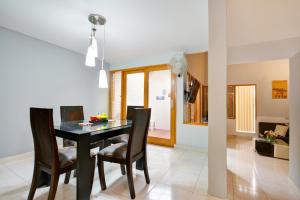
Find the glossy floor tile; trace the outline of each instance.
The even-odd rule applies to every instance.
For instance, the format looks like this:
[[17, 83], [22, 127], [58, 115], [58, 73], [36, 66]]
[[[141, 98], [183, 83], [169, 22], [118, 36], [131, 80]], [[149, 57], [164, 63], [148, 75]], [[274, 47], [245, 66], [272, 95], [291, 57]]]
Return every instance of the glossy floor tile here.
[[299, 192], [290, 181], [288, 177], [288, 161], [280, 159], [267, 157], [258, 155], [254, 150], [252, 140], [252, 138], [232, 136], [228, 138], [227, 158], [228, 176], [228, 195], [229, 199], [240, 200], [256, 199], [261, 200], [300, 200]]
[[[158, 199], [167, 200], [175, 199], [207, 199], [207, 154], [196, 150], [189, 150], [178, 148], [169, 148], [152, 145], [148, 145], [148, 161], [151, 184], [146, 184], [143, 171], [133, 170], [136, 195], [136, 200], [149, 199]], [[16, 159], [10, 158], [0, 159], [0, 199], [6, 199], [13, 200], [26, 199], [29, 189], [32, 176], [33, 164], [33, 154], [28, 154], [25, 156], [18, 155]], [[105, 173], [107, 186], [107, 190], [101, 192], [97, 169], [95, 172], [94, 182], [91, 199], [98, 200], [119, 200], [130, 199], [129, 191], [127, 181], [127, 177], [121, 175], [120, 169], [119, 165], [105, 162]], [[76, 179], [72, 178], [69, 184], [65, 185], [63, 181], [64, 176], [61, 176], [56, 197], [59, 200], [69, 200], [76, 199]], [[37, 190], [35, 199], [43, 200], [47, 199], [49, 187], [45, 187]]]
[[[148, 145], [148, 160], [151, 183], [147, 185], [142, 171], [134, 169], [134, 182], [137, 200], [213, 200], [218, 199], [207, 195], [208, 185], [207, 181], [208, 177], [207, 154], [196, 150], [190, 150], [179, 148], [168, 148], [152, 145]], [[233, 200], [299, 200], [298, 191], [288, 179], [288, 161], [260, 156], [253, 150], [252, 142], [250, 138], [230, 137], [228, 140], [228, 147], [227, 151], [228, 157], [228, 199]], [[11, 158], [0, 159], [0, 200], [21, 200], [27, 198], [30, 185], [33, 167], [33, 154], [26, 154]], [[126, 176], [121, 176], [119, 165], [110, 163], [105, 163], [105, 173], [107, 186], [107, 190], [101, 192], [97, 169], [95, 172], [94, 183], [91, 198], [93, 200], [125, 200], [130, 198]], [[63, 176], [61, 176], [56, 197], [57, 200], [72, 200], [76, 199], [76, 179], [73, 177], [68, 185], [63, 184]], [[49, 187], [45, 187], [37, 190], [35, 197], [38, 200], [46, 200], [48, 195]]]

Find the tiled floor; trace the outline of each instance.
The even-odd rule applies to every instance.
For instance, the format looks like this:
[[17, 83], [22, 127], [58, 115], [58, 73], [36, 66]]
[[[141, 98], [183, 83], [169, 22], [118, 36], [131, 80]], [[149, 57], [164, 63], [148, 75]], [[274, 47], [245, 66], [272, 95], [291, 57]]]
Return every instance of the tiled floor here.
[[[174, 200], [178, 199], [183, 200], [200, 200], [215, 199], [207, 196], [207, 154], [199, 151], [174, 148], [174, 149], [148, 145], [148, 158], [151, 183], [147, 185], [144, 178], [143, 172], [134, 170], [134, 181], [136, 192], [136, 200]], [[297, 191], [288, 179], [288, 161], [259, 156], [252, 149], [252, 143], [250, 139], [242, 138], [236, 138], [230, 137], [228, 141], [228, 199], [233, 200], [251, 200], [255, 199], [266, 200], [293, 200], [300, 199], [297, 195]], [[0, 159], [0, 200], [19, 200], [26, 199], [30, 185], [33, 166], [33, 158], [31, 154], [27, 154], [13, 159]], [[115, 200], [121, 200], [130, 199], [126, 176], [121, 175], [119, 166], [115, 164], [106, 163], [105, 168], [107, 187], [107, 191], [101, 191], [97, 171], [96, 169], [94, 184], [92, 194], [92, 199]], [[63, 176], [61, 176], [56, 197], [59, 200], [70, 200], [75, 199], [76, 191], [76, 179], [73, 178], [68, 185], [63, 184]], [[48, 187], [37, 190], [35, 197], [39, 200], [47, 199]]]
[[286, 160], [279, 159], [261, 156], [254, 152], [251, 138], [233, 137], [228, 137], [228, 147], [227, 151], [228, 159], [227, 165], [228, 169], [228, 196], [230, 200], [277, 200], [300, 200], [299, 192], [289, 180], [288, 177], [288, 161]]
[[[207, 153], [191, 150], [166, 148], [152, 145], [148, 145], [148, 159], [150, 178], [151, 182], [148, 186], [145, 181], [143, 171], [134, 170], [134, 181], [136, 193], [136, 199], [139, 200], [143, 199], [148, 200], [170, 200], [183, 199], [187, 200], [200, 199], [209, 199], [206, 194], [207, 182]], [[18, 157], [18, 159], [10, 159], [0, 160], [0, 200], [17, 200], [26, 199], [30, 185], [33, 167], [33, 158], [31, 154]], [[92, 199], [114, 200], [121, 199], [119, 200], [130, 199], [126, 176], [121, 176], [119, 165], [106, 163], [105, 168], [107, 187], [107, 191], [101, 191], [97, 171], [96, 169], [94, 184], [92, 194]], [[56, 197], [56, 199], [62, 199], [67, 200], [76, 199], [76, 180], [74, 177], [68, 185], [63, 184], [63, 176], [61, 176]], [[49, 187], [38, 189], [34, 199], [43, 200], [47, 198]]]

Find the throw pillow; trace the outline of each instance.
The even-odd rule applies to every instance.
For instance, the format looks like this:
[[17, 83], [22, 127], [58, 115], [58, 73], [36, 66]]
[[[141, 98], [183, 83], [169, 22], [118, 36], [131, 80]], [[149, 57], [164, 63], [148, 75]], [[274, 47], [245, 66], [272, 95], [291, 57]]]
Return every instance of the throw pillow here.
[[280, 125], [276, 125], [275, 131], [273, 131], [277, 134], [276, 135], [281, 137], [285, 137], [285, 136], [287, 132], [289, 127], [288, 126]]

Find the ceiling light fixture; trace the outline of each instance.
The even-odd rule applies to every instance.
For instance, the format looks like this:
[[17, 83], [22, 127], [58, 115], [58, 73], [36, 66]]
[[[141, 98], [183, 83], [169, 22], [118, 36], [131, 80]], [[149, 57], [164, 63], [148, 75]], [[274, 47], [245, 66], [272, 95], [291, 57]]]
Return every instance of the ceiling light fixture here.
[[103, 34], [104, 34], [103, 38], [102, 53], [101, 68], [99, 74], [99, 88], [108, 88], [108, 84], [106, 72], [105, 72], [104, 68], [105, 60], [104, 62], [105, 50], [105, 26], [104, 24]]
[[96, 30], [95, 26], [97, 25], [101, 25], [104, 27], [103, 30], [103, 35], [104, 33], [103, 40], [102, 51], [101, 68], [99, 74], [99, 88], [108, 88], [107, 77], [104, 67], [105, 61], [104, 62], [105, 48], [105, 26], [106, 20], [103, 16], [96, 14], [89, 14], [88, 19], [91, 23], [93, 27], [92, 28], [90, 38], [90, 44], [87, 51], [85, 66], [95, 67], [96, 63], [96, 61], [95, 61], [98, 56], [98, 48], [97, 41], [95, 36]]
[[96, 63], [95, 60], [98, 56], [98, 50], [97, 41], [95, 36], [96, 32], [96, 25], [103, 25], [106, 23], [106, 19], [102, 16], [97, 14], [90, 14], [88, 17], [88, 19], [92, 25], [91, 33], [89, 39], [90, 37], [90, 44], [87, 50], [85, 65], [91, 67], [95, 67]]

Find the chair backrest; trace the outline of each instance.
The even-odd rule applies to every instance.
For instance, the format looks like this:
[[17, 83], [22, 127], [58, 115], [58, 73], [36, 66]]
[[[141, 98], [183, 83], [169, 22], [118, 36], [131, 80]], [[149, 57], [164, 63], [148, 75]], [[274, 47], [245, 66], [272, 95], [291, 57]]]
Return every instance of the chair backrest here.
[[63, 122], [74, 121], [79, 121], [84, 120], [83, 106], [60, 106], [61, 121]]
[[126, 120], [133, 120], [134, 110], [134, 109], [139, 108], [144, 108], [144, 106], [134, 106], [128, 105], [127, 108]]
[[151, 108], [136, 108], [135, 110], [134, 108], [133, 121], [132, 128], [130, 134], [128, 144], [127, 158], [132, 158], [138, 154], [142, 152], [145, 152], [146, 145], [148, 133], [149, 125], [151, 114]]
[[34, 141], [35, 159], [36, 162], [41, 163], [49, 167], [50, 168], [55, 165], [59, 162], [58, 157], [58, 149], [56, 140], [55, 135], [53, 121], [53, 110], [51, 109], [39, 108], [30, 108], [30, 119], [33, 138]]

